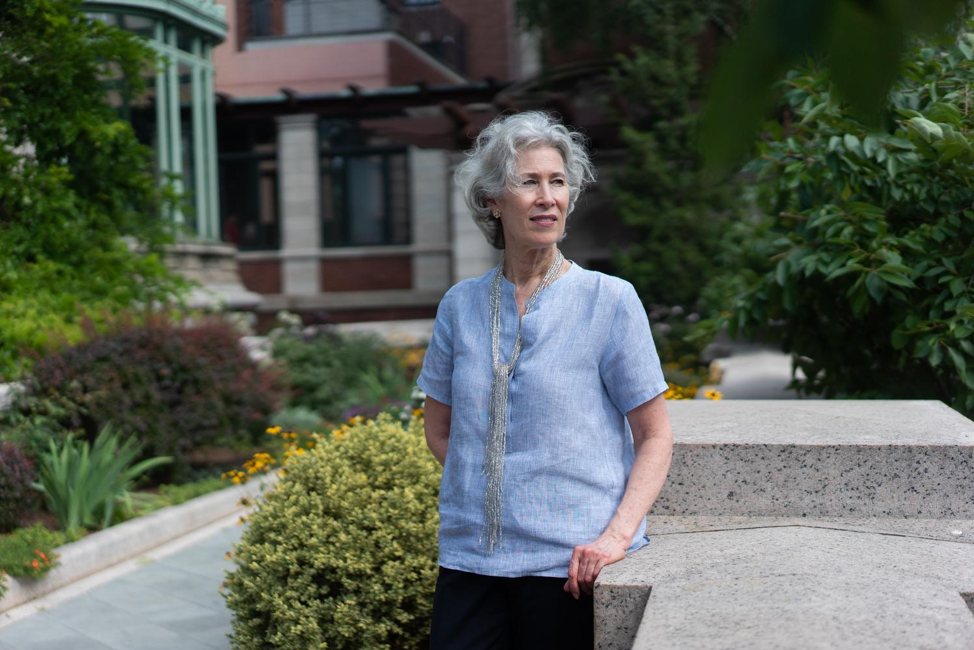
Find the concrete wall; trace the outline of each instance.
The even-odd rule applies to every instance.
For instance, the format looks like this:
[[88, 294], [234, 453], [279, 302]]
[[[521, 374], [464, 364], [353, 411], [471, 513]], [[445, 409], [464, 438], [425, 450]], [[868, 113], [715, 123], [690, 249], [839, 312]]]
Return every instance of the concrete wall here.
[[468, 278], [478, 277], [487, 272], [499, 262], [501, 253], [488, 244], [484, 236], [474, 222], [459, 190], [452, 180], [453, 171], [458, 163], [463, 160], [463, 153], [452, 153], [450, 157], [450, 181], [449, 185], [452, 227], [453, 267], [453, 278], [455, 283]]
[[438, 150], [426, 150], [412, 147], [409, 151], [412, 244], [426, 247], [442, 247], [440, 251], [416, 253], [412, 259], [413, 288], [421, 290], [448, 288], [452, 283], [451, 255], [449, 250], [451, 229], [448, 196], [448, 158], [446, 152]]
[[281, 212], [282, 242], [282, 291], [289, 294], [312, 294], [320, 291], [319, 267], [316, 252], [320, 246], [321, 238], [319, 194], [319, 155], [317, 118], [314, 114], [278, 117], [278, 161]]

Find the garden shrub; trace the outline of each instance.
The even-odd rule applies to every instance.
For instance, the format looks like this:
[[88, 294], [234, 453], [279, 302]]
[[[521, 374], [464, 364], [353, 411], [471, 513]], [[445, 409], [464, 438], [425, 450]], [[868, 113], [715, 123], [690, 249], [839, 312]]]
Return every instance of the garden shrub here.
[[740, 327], [751, 334], [776, 321], [786, 351], [793, 353], [805, 376], [792, 384], [805, 393], [868, 398], [938, 399], [969, 415], [974, 413], [974, 146], [970, 88], [974, 85], [974, 23], [952, 44], [933, 47], [922, 43], [908, 53], [903, 74], [895, 83], [881, 117], [886, 127], [879, 130], [868, 127], [834, 96], [831, 75], [813, 63], [786, 76], [786, 123], [770, 125], [750, 169], [756, 176], [755, 206], [765, 217], [740, 224], [752, 237], [733, 236], [743, 244], [742, 260], [763, 257], [763, 262], [751, 272], [748, 285], [722, 320], [729, 323], [733, 336]]
[[32, 464], [17, 445], [9, 441], [0, 442], [0, 532], [7, 531], [16, 526], [18, 515], [22, 510], [34, 479], [34, 469]]
[[6, 592], [5, 575], [21, 577], [40, 578], [58, 564], [54, 549], [67, 543], [80, 540], [85, 532], [81, 529], [72, 529], [68, 531], [52, 531], [39, 524], [26, 528], [21, 528], [8, 535], [0, 536], [0, 599]]
[[326, 420], [335, 421], [345, 419], [353, 408], [380, 407], [389, 402], [407, 401], [422, 358], [416, 363], [417, 354], [408, 354], [389, 346], [379, 336], [361, 333], [343, 335], [327, 330], [320, 330], [310, 334], [288, 333], [278, 336], [273, 344], [273, 357], [287, 369], [286, 380], [290, 389], [289, 406], [310, 409]]
[[226, 577], [227, 605], [234, 612], [232, 642], [233, 648], [323, 648], [367, 650], [421, 648], [426, 644], [437, 570], [438, 494], [441, 468], [425, 446], [422, 418], [414, 418], [405, 426], [384, 414], [375, 421], [369, 420], [329, 435], [332, 439], [289, 461], [282, 479], [260, 504], [234, 553], [236, 568]]
[[193, 325], [179, 325], [164, 315], [150, 315], [143, 323], [119, 321], [106, 333], [91, 332], [86, 342], [64, 348], [38, 360], [25, 382], [26, 388], [13, 407], [21, 413], [31, 412], [39, 418], [38, 408], [57, 409], [57, 420], [65, 430], [82, 430], [90, 441], [110, 421], [122, 433], [137, 435], [147, 456], [165, 455], [174, 457], [173, 472], [178, 475], [184, 471], [188, 452], [203, 445], [214, 444], [245, 446], [256, 441], [266, 426], [267, 416], [276, 409], [276, 375], [251, 361], [230, 324], [213, 318]]

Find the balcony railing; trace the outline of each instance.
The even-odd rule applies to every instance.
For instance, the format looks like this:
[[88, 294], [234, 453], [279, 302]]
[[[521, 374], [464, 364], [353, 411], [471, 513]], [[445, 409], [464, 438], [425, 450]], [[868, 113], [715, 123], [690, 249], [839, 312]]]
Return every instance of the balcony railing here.
[[465, 72], [465, 26], [456, 16], [440, 4], [393, 5], [379, 0], [251, 0], [240, 3], [247, 40], [270, 37], [338, 35], [380, 31], [397, 31], [420, 47], [458, 72]]

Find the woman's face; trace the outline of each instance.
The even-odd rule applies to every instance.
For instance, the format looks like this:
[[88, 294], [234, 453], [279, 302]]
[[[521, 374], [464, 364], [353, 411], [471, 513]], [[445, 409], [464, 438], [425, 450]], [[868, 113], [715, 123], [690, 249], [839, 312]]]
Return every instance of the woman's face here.
[[537, 146], [521, 152], [514, 184], [492, 205], [499, 213], [503, 226], [506, 248], [511, 249], [531, 249], [548, 247], [560, 241], [564, 234], [569, 200], [569, 190], [562, 157], [556, 149], [546, 146]]

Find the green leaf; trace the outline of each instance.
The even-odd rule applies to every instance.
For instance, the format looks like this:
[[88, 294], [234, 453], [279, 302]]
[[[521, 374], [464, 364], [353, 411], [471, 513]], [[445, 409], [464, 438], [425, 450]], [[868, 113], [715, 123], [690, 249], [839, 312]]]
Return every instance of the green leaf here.
[[847, 266], [837, 269], [826, 276], [826, 281], [829, 281], [846, 274], [856, 271], [863, 271], [867, 268], [859, 264], [852, 264]]
[[895, 178], [898, 171], [899, 165], [897, 156], [890, 155], [886, 161], [886, 165], [887, 171], [891, 178]]
[[932, 142], [943, 138], [943, 131], [940, 125], [925, 118], [919, 117], [915, 117], [910, 119], [907, 123], [914, 130], [922, 136], [926, 142]]
[[828, 103], [820, 103], [807, 112], [801, 121], [801, 124], [803, 124], [814, 121], [828, 109]]
[[966, 362], [962, 354], [952, 347], [945, 346], [950, 357], [955, 367], [960, 375], [963, 376], [966, 371]]
[[928, 359], [932, 367], [937, 367], [940, 363], [942, 359], [943, 355], [943, 350], [942, 346], [938, 344], [934, 344], [929, 354]]
[[877, 303], [881, 303], [886, 293], [887, 286], [885, 281], [876, 273], [869, 273], [866, 277], [865, 284], [869, 293]]
[[951, 280], [949, 287], [952, 294], [954, 297], [961, 295], [964, 291], [966, 286], [963, 278], [956, 277]]

